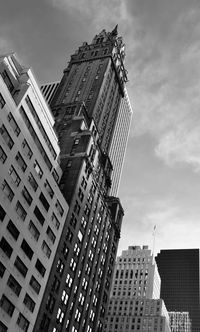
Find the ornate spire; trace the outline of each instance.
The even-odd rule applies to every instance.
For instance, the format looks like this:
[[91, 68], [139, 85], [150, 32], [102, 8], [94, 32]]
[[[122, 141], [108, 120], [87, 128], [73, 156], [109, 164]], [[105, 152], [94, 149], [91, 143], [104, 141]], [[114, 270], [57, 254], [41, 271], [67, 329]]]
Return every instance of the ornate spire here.
[[118, 34], [118, 24], [117, 24], [111, 33], [112, 36], [116, 37]]

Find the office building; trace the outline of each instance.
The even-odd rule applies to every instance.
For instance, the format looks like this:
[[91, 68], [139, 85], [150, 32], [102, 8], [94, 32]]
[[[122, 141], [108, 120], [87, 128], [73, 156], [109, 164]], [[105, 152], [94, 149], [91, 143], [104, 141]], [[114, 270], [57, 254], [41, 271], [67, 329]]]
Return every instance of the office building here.
[[[118, 36], [117, 27], [111, 32], [103, 31], [95, 36], [91, 44], [85, 42], [72, 56], [59, 85], [51, 101], [51, 109], [55, 119], [55, 130], [58, 136], [60, 149], [60, 162], [63, 173], [60, 183], [62, 192], [69, 205], [69, 209], [50, 275], [35, 326], [34, 331], [46, 330], [56, 332], [64, 331], [83, 332], [102, 331], [109, 298], [110, 289], [123, 215], [123, 209], [118, 198], [110, 195], [112, 173], [114, 166], [114, 156], [111, 152], [115, 130], [120, 134], [120, 129], [116, 127], [121, 100], [125, 95], [125, 84], [127, 80], [127, 73], [124, 67], [124, 44], [122, 38]], [[129, 130], [128, 126], [121, 126], [122, 133]]]
[[170, 331], [168, 314], [164, 302], [160, 297], [160, 286], [161, 282], [153, 256], [147, 246], [130, 246], [127, 251], [123, 251], [121, 256], [117, 258], [114, 271], [114, 277], [112, 283], [109, 307], [108, 310], [104, 326], [104, 332], [149, 331], [169, 332]]
[[58, 82], [54, 82], [45, 84], [43, 84], [40, 88], [44, 97], [45, 97], [46, 102], [50, 105], [52, 100], [59, 85], [59, 80]]
[[0, 332], [13, 331], [32, 331], [44, 293], [46, 285], [69, 207], [60, 190], [58, 184], [62, 174], [59, 162], [60, 149], [58, 145], [58, 139], [53, 129], [54, 121], [52, 115], [30, 70], [22, 67], [14, 54], [10, 54], [0, 57], [0, 184]]
[[199, 279], [200, 275], [199, 270], [199, 249], [173, 249], [171, 250], [163, 250], [157, 255], [156, 260], [158, 266], [158, 270], [161, 277], [162, 282], [161, 289], [161, 296], [164, 300], [168, 311], [189, 312], [189, 316], [191, 320], [192, 328], [192, 332], [200, 332], [200, 290]]
[[168, 315], [169, 313], [170, 324], [171, 332], [191, 332], [191, 322], [189, 317], [189, 313], [187, 312], [169, 312]]

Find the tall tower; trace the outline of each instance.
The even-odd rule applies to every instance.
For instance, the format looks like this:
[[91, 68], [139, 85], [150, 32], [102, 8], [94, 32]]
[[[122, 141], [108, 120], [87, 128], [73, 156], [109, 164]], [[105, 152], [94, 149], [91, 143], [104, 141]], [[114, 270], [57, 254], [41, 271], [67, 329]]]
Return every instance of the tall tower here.
[[54, 120], [30, 69], [22, 67], [13, 53], [0, 57], [0, 332], [19, 331], [31, 332], [34, 326], [54, 258], [68, 210], [68, 205], [59, 188], [58, 183], [62, 173], [59, 163], [59, 155], [60, 151], [57, 137], [53, 129]]
[[125, 96], [125, 84], [127, 80], [127, 75], [124, 65], [124, 45], [115, 28], [112, 32], [103, 31], [95, 36], [91, 44], [84, 43], [71, 57], [68, 67], [64, 70], [64, 74], [51, 102], [51, 107], [55, 120], [55, 129], [59, 138], [60, 154], [60, 162], [63, 173], [60, 183], [60, 188], [69, 205], [69, 211], [64, 226], [61, 238], [51, 271], [51, 275], [48, 282], [34, 331], [46, 330], [56, 332], [56, 331], [83, 332], [102, 331], [109, 298], [109, 294], [123, 215], [123, 209], [118, 198], [109, 195], [111, 184], [112, 171], [115, 159], [114, 154], [110, 153], [119, 112], [120, 101]]
[[138, 331], [145, 331], [154, 332], [152, 331], [166, 332], [170, 332], [168, 314], [163, 300], [160, 299], [160, 279], [154, 259], [150, 251], [147, 246], [139, 247], [141, 246], [130, 246], [127, 251], [123, 251], [121, 256], [117, 258], [114, 271], [114, 277], [112, 283], [110, 301], [103, 332]]
[[192, 328], [192, 332], [200, 331], [200, 287], [199, 280], [200, 276], [199, 263], [200, 260], [199, 249], [173, 249], [171, 250], [163, 250], [157, 255], [156, 260], [161, 278], [162, 282], [161, 289], [161, 295], [165, 302], [168, 310], [169, 311], [189, 312], [189, 316], [191, 320]]

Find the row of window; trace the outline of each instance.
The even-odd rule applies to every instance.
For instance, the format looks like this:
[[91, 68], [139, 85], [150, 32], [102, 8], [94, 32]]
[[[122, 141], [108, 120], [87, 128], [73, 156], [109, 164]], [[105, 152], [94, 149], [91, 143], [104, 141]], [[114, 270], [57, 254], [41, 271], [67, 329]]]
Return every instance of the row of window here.
[[[15, 307], [9, 299], [3, 294], [1, 299], [0, 304], [1, 308], [11, 317], [12, 317]], [[20, 313], [19, 314], [16, 322], [19, 327], [24, 331], [28, 331], [29, 325], [30, 324], [28, 320]], [[27, 303], [27, 305], [30, 309], [32, 305], [33, 307], [33, 303], [29, 301], [29, 297], [31, 299], [27, 293], [24, 299], [25, 306]], [[7, 331], [7, 329], [5, 325], [1, 322], [0, 323], [0, 331], [5, 332], [3, 331]], [[2, 330], [1, 328], [2, 326]]]

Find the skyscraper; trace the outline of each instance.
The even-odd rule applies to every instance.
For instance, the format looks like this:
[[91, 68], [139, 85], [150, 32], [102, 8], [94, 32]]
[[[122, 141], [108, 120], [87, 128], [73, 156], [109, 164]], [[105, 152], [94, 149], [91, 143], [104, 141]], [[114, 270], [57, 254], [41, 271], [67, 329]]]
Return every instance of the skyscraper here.
[[23, 68], [13, 53], [0, 57], [0, 196], [0, 331], [32, 331], [38, 312], [60, 237], [68, 209], [68, 205], [61, 192], [58, 185], [62, 173], [59, 163], [59, 155], [60, 151], [57, 137], [53, 129], [54, 120], [30, 69]]
[[161, 277], [162, 282], [161, 287], [161, 296], [164, 300], [166, 304], [168, 311], [172, 311], [189, 312], [189, 316], [191, 320], [192, 328], [192, 332], [200, 331], [200, 287], [199, 280], [200, 276], [199, 263], [200, 258], [199, 253], [199, 249], [174, 249], [172, 250], [163, 250], [157, 255], [156, 260], [158, 267], [159, 273]]
[[[62, 331], [85, 332], [102, 331], [106, 311], [108, 304], [109, 294], [123, 215], [123, 209], [118, 198], [109, 195], [112, 184], [111, 178], [115, 162], [115, 153], [110, 150], [115, 143], [114, 138], [116, 129], [120, 137], [128, 136], [129, 127], [126, 120], [119, 128], [117, 124], [121, 100], [125, 95], [125, 84], [127, 80], [127, 73], [124, 67], [124, 44], [116, 28], [111, 32], [103, 31], [95, 36], [91, 44], [84, 43], [71, 57], [68, 67], [64, 70], [64, 74], [51, 102], [51, 109], [55, 118], [55, 129], [59, 138], [60, 154], [60, 161], [63, 174], [60, 183], [62, 192], [69, 205], [69, 210], [55, 257], [35, 327], [34, 331], [46, 330], [55, 332]], [[123, 160], [125, 148], [121, 150]], [[122, 166], [122, 161], [119, 166], [119, 174]]]
[[109, 307], [104, 327], [104, 332], [149, 331], [170, 332], [168, 314], [163, 300], [160, 299], [160, 278], [158, 273], [156, 264], [150, 251], [147, 246], [140, 247], [138, 246], [130, 246], [127, 250], [123, 251], [121, 256], [118, 257], [115, 266], [110, 298]]

